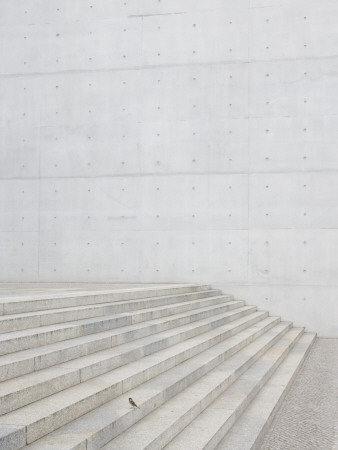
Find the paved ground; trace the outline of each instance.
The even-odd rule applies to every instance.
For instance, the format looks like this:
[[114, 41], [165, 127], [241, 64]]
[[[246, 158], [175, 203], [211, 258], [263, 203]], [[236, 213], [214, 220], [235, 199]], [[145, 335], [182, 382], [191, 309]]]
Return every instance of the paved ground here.
[[262, 445], [260, 450], [338, 450], [338, 339], [317, 339], [295, 381], [285, 399]]

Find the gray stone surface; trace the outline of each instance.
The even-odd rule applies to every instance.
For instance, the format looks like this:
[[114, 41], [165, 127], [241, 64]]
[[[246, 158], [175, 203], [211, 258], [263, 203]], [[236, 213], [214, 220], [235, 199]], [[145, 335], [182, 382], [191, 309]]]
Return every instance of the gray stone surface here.
[[[126, 313], [90, 319], [87, 319], [48, 326], [17, 331], [10, 333], [4, 333], [0, 335], [0, 341], [1, 345], [0, 354], [3, 355], [18, 351], [32, 348], [93, 334], [110, 330], [116, 330], [118, 334], [119, 328], [123, 331], [119, 334], [123, 335], [124, 327], [130, 327], [130, 333], [135, 332], [137, 323], [133, 323], [133, 317], [138, 313]], [[224, 302], [190, 311], [185, 311], [178, 314], [173, 318], [169, 315], [164, 315], [157, 317], [152, 317], [152, 313], [147, 320], [155, 320], [149, 323], [146, 321], [139, 323], [140, 327], [149, 328], [148, 334], [150, 334], [153, 327], [153, 332], [160, 331], [161, 322], [154, 321], [163, 319], [163, 330], [171, 321], [173, 326], [191, 322], [222, 313], [234, 309], [236, 314], [240, 314], [251, 309], [255, 310], [255, 307], [244, 307], [241, 302], [228, 302], [226, 296]], [[165, 311], [170, 311], [170, 308], [164, 308]]]
[[6, 315], [27, 312], [47, 310], [59, 308], [66, 308], [71, 306], [90, 305], [109, 302], [138, 299], [167, 295], [180, 294], [204, 291], [210, 289], [210, 285], [172, 284], [170, 285], [159, 285], [147, 287], [139, 287], [135, 288], [131, 287], [117, 288], [111, 287], [106, 289], [98, 287], [97, 289], [88, 291], [84, 289], [77, 291], [71, 291], [67, 290], [61, 293], [57, 293], [52, 289], [41, 290], [41, 292], [37, 294], [29, 290], [22, 295], [16, 296], [5, 295], [4, 297], [0, 298], [1, 314]]
[[[230, 365], [230, 361], [225, 362], [181, 393], [126, 432], [107, 445], [104, 449], [126, 449], [131, 448], [140, 450], [144, 448], [155, 449], [167, 444], [166, 450], [189, 449], [195, 450], [200, 449], [214, 448], [211, 443], [220, 439], [216, 437], [219, 432], [225, 433], [235, 421], [237, 417], [260, 387], [259, 382], [256, 378], [257, 370], [266, 377], [270, 369], [275, 366], [284, 351], [288, 351], [288, 345], [294, 342], [304, 330], [298, 329], [292, 329], [267, 351], [270, 367], [259, 368], [261, 359], [256, 362], [241, 376], [232, 383]], [[158, 426], [151, 430], [151, 423], [158, 423]], [[233, 357], [238, 365], [240, 360], [237, 355]], [[241, 373], [238, 367], [233, 372]], [[135, 440], [138, 436], [139, 442]]]
[[[206, 307], [195, 302], [196, 309], [178, 314], [175, 305], [171, 305], [177, 313], [172, 315], [166, 305], [164, 308], [168, 316], [145, 323], [137, 323], [120, 329], [112, 330], [112, 334], [126, 334], [125, 341], [131, 341], [138, 338], [137, 329], [149, 328], [147, 335], [160, 331], [160, 326], [164, 324], [163, 331], [170, 332], [167, 328], [174, 327], [173, 332], [180, 333], [179, 324], [187, 324], [200, 320], [196, 338], [182, 335], [183, 341], [178, 343], [168, 341], [169, 348], [159, 349], [155, 346], [152, 350], [156, 354], [139, 359], [131, 354], [117, 362], [118, 369], [110, 372], [111, 367], [100, 367], [100, 354], [95, 354], [85, 359], [84, 364], [68, 362], [61, 366], [40, 371], [36, 374], [28, 374], [2, 383], [3, 409], [4, 414], [0, 418], [0, 424], [25, 425], [27, 433], [27, 442], [31, 442], [109, 401], [127, 390], [132, 389], [172, 368], [178, 378], [171, 388], [172, 379], [168, 378], [169, 388], [164, 392], [162, 381], [156, 388], [164, 400], [195, 379], [203, 375], [227, 355], [243, 347], [275, 325], [275, 339], [289, 324], [279, 325], [275, 319], [267, 317], [265, 313], [255, 313], [256, 307], [244, 307], [242, 302], [229, 301], [229, 296], [219, 296], [224, 302], [217, 302], [217, 306], [212, 304]], [[81, 372], [83, 368], [94, 366], [98, 363], [98, 373], [87, 373], [82, 380]], [[39, 333], [37, 329], [2, 334], [2, 336], [22, 334], [23, 339], [25, 333]], [[212, 347], [229, 336], [228, 346]], [[174, 368], [180, 361], [183, 365], [182, 374]], [[69, 325], [75, 328], [86, 321], [80, 320]], [[192, 359], [184, 365], [183, 361], [193, 357], [195, 364], [191, 364]], [[209, 316], [209, 331], [200, 336], [201, 332], [208, 330], [207, 320]], [[227, 324], [236, 318], [240, 319], [238, 323]], [[212, 300], [207, 291], [206, 302]], [[246, 327], [241, 318], [247, 316]], [[173, 293], [170, 286], [164, 293]], [[191, 286], [190, 291], [194, 292], [196, 286]], [[199, 354], [204, 351], [205, 360]], [[218, 325], [216, 329], [212, 326], [212, 322]], [[64, 325], [57, 325], [61, 331]], [[107, 317], [101, 317], [103, 323]], [[259, 321], [261, 329], [256, 326]], [[139, 343], [141, 349], [146, 347]], [[186, 305], [181, 302], [176, 305]], [[267, 339], [271, 338], [268, 332]]]
[[[30, 372], [48, 367], [88, 355], [115, 346], [124, 342], [129, 342], [133, 336], [140, 338], [156, 332], [156, 326], [145, 324], [136, 326], [123, 328], [94, 334], [52, 344], [3, 356], [0, 361], [0, 379], [1, 381]], [[240, 316], [243, 312], [247, 314], [255, 310], [249, 307], [245, 307], [235, 311], [227, 312], [215, 318], [205, 319], [201, 322], [188, 324], [183, 327], [187, 329], [188, 336], [191, 337], [202, 332], [221, 325], [234, 318]], [[177, 333], [175, 329], [178, 325], [179, 316], [175, 316], [168, 322], [166, 318], [156, 322], [159, 329], [162, 323], [166, 324], [164, 334], [167, 336]], [[251, 319], [244, 318], [239, 320], [244, 323], [248, 320], [254, 320], [266, 317], [267, 313], [260, 312], [251, 314]], [[137, 336], [138, 328], [140, 332]]]
[[[228, 339], [228, 347], [218, 346], [208, 349], [179, 365], [172, 364], [155, 377], [147, 381], [139, 379], [134, 385], [126, 386], [123, 382], [124, 394], [81, 417], [75, 421], [53, 432], [36, 443], [41, 448], [45, 444], [57, 449], [59, 436], [64, 438], [67, 433], [74, 437], [77, 433], [79, 443], [87, 439], [87, 449], [96, 449], [105, 444], [145, 416], [188, 387], [194, 390], [194, 382], [200, 380], [205, 376], [206, 380], [204, 388], [206, 391], [211, 390], [214, 400], [219, 391], [213, 385], [210, 380], [214, 380], [216, 385], [221, 385], [225, 388], [229, 382], [234, 380], [251, 365], [249, 360], [257, 358], [287, 332], [290, 326], [286, 323], [274, 324], [269, 318], [262, 321], [260, 330], [255, 326], [248, 328], [252, 338], [247, 340], [248, 334], [243, 331]], [[131, 410], [128, 406], [128, 399], [129, 395], [138, 400], [140, 409]], [[147, 357], [134, 364], [140, 372], [147, 359]], [[126, 380], [130, 371], [127, 367], [118, 369]], [[247, 347], [246, 345], [253, 341], [257, 344]], [[191, 401], [195, 401], [195, 395], [191, 394]], [[235, 355], [233, 350], [236, 346], [238, 351]], [[111, 376], [99, 377], [108, 380]], [[143, 376], [147, 379], [145, 367]], [[223, 362], [225, 367], [217, 365]], [[197, 399], [197, 405], [203, 400]], [[267, 329], [267, 324], [270, 320], [270, 325]], [[31, 448], [38, 448], [33, 444]], [[129, 389], [133, 391], [124, 392]]]
[[[265, 384], [275, 368], [291, 349], [291, 358], [305, 351], [314, 338], [300, 328], [292, 328], [292, 324], [257, 310], [256, 306], [245, 306], [244, 302], [210, 289], [207, 285], [163, 285], [119, 289], [55, 293], [36, 296], [36, 292], [25, 297], [1, 298], [4, 309], [13, 304], [19, 312], [25, 306], [25, 312], [1, 316], [0, 324], [13, 323], [21, 329], [0, 334], [0, 342], [16, 352], [0, 356], [1, 373], [5, 380], [0, 385], [1, 414], [0, 421], [0, 445], [20, 449], [24, 438], [30, 449], [98, 449], [116, 437], [123, 445], [128, 447], [135, 438], [136, 428], [140, 431], [139, 447], [146, 440], [154, 450], [169, 444], [174, 437], [188, 441], [184, 448], [214, 448], [249, 403], [252, 398]], [[74, 311], [90, 311], [89, 318], [44, 326], [44, 316], [58, 320], [73, 319]], [[295, 371], [288, 355], [283, 366], [277, 369], [290, 378]], [[144, 433], [153, 417], [162, 425], [154, 428], [155, 434]], [[184, 434], [189, 428], [195, 440], [197, 430], [204, 430], [194, 443], [189, 435]], [[141, 408], [132, 408], [127, 401], [131, 395]], [[218, 412], [233, 410], [225, 420]], [[131, 442], [124, 441], [124, 432], [131, 433]], [[100, 311], [101, 316], [91, 317], [93, 309]], [[45, 305], [47, 310], [36, 313], [37, 308]], [[67, 300], [74, 303], [79, 306], [67, 307]], [[40, 314], [41, 318], [40, 327], [35, 320]], [[210, 420], [205, 420], [209, 409], [211, 413]], [[62, 308], [53, 309], [58, 303]]]
[[[165, 299], [161, 305], [155, 304], [161, 301], [155, 296], [155, 302], [147, 301], [127, 302], [129, 301], [122, 302], [102, 303], [97, 305], [68, 308], [59, 308], [45, 312], [41, 311], [29, 313], [10, 315], [5, 315], [0, 318], [0, 331], [3, 333], [57, 324], [98, 317], [126, 314], [132, 316], [132, 323], [138, 323], [147, 320], [163, 317], [166, 313], [171, 314], [187, 311], [204, 306], [215, 305], [225, 301], [230, 300], [230, 296], [210, 295], [206, 295], [207, 298], [199, 299], [192, 296], [190, 301], [183, 297], [181, 301], [180, 297], [171, 296], [171, 303], [175, 303], [175, 305], [170, 304], [169, 298]], [[236, 302], [237, 305], [245, 303], [243, 302]], [[229, 309], [231, 304], [235, 302], [229, 302]], [[141, 309], [141, 311], [134, 311], [137, 309]], [[200, 298], [204, 293], [200, 293]]]
[[161, 283], [157, 284], [143, 283], [81, 283], [72, 282], [66, 283], [65, 282], [59, 283], [26, 283], [0, 283], [0, 298], [15, 298], [20, 297], [22, 298], [34, 296], [38, 297], [40, 296], [61, 295], [59, 294], [65, 295], [73, 293], [80, 294], [97, 292], [111, 290], [119, 290], [141, 288], [143, 289], [149, 287], [154, 288], [158, 288], [171, 285]]
[[[222, 440], [217, 447], [217, 450], [256, 450], [263, 437], [265, 432], [271, 424], [275, 413], [280, 405], [298, 372], [315, 339], [315, 334], [311, 333], [304, 333], [295, 344], [272, 376], [264, 384], [253, 400], [247, 406], [235, 423]], [[262, 361], [266, 365], [265, 354], [258, 364], [260, 366]], [[246, 378], [246, 373], [242, 378]], [[280, 343], [277, 343], [278, 348]]]
[[6, 425], [0, 424], [0, 449], [5, 450], [16, 450], [25, 446], [26, 442], [26, 431], [25, 427], [16, 426], [12, 425]]
[[[185, 341], [189, 337], [179, 329], [173, 329], [171, 333], [175, 338], [175, 334], [180, 337], [175, 340], [166, 340], [157, 335], [138, 340], [134, 343], [126, 344], [117, 348], [95, 353], [89, 356], [80, 358], [57, 366], [57, 368], [50, 368], [4, 382], [0, 384], [0, 413], [3, 414], [65, 389], [70, 386], [75, 385], [110, 371], [126, 364], [136, 361], [145, 356], [155, 353], [155, 357], [149, 361], [155, 366], [161, 361], [158, 351], [171, 347], [167, 354], [168, 359], [177, 364], [180, 361], [184, 361], [188, 358], [218, 343], [225, 338], [255, 322], [261, 321], [265, 316], [261, 313], [252, 315], [206, 333], [202, 336], [192, 337]], [[128, 383], [135, 383], [135, 373]], [[269, 319], [268, 323], [277, 323], [273, 319]], [[126, 389], [128, 382], [124, 380], [124, 388]], [[151, 374], [151, 365], [146, 368]], [[155, 345], [161, 339], [161, 346]], [[139, 377], [142, 379], [142, 372]], [[198, 326], [195, 331], [198, 332]]]
[[338, 447], [337, 427], [338, 423], [338, 339], [317, 339], [297, 377], [274, 420], [270, 429], [261, 445], [260, 450], [331, 450]]

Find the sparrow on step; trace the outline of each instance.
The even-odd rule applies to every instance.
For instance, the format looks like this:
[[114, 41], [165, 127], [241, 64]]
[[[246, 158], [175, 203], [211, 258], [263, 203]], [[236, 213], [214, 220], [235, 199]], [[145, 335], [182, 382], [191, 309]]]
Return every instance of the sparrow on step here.
[[136, 407], [140, 409], [138, 405], [136, 404], [132, 398], [129, 398], [129, 402], [131, 406]]

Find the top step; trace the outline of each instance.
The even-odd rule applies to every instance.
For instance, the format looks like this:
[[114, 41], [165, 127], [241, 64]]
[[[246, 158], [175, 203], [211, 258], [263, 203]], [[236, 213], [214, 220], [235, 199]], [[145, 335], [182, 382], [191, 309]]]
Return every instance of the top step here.
[[130, 300], [169, 295], [206, 291], [210, 289], [210, 285], [182, 284], [168, 284], [149, 287], [144, 287], [116, 289], [92, 291], [81, 291], [58, 294], [46, 295], [41, 296], [37, 295], [33, 296], [7, 297], [0, 298], [0, 315], [14, 314], [21, 313], [76, 306], [81, 306], [120, 301], [126, 300]]

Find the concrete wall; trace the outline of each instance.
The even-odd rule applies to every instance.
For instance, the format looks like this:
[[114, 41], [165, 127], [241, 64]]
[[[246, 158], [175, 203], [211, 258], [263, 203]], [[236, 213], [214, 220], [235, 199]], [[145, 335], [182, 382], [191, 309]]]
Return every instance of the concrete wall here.
[[324, 336], [337, 336], [338, 294], [338, 116], [338, 3], [332, 0], [160, 0], [0, 0], [0, 132], [1, 154], [0, 179], [0, 281], [58, 281], [209, 282], [245, 299]]

